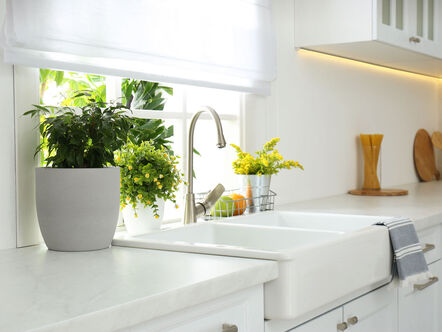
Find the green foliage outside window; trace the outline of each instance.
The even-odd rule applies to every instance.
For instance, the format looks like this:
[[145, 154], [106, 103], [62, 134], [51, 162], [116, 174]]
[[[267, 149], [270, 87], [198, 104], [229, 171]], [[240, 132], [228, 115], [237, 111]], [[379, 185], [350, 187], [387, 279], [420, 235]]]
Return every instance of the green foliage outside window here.
[[[106, 92], [105, 77], [98, 75], [59, 71], [50, 69], [40, 69], [40, 104], [44, 105], [44, 97], [47, 90], [51, 87], [51, 83], [58, 87], [66, 87], [60, 93], [62, 96], [61, 106], [68, 106], [81, 107], [86, 106], [91, 98], [98, 102], [106, 102]], [[84, 95], [79, 94], [79, 92], [88, 92]]]
[[[158, 83], [131, 79], [123, 79], [122, 86], [122, 98], [121, 102], [128, 108], [134, 110], [150, 110], [163, 111], [166, 101], [165, 94], [173, 96], [173, 89], [169, 87], [163, 86]], [[134, 118], [135, 125], [133, 129], [130, 133], [130, 140], [137, 145], [144, 141], [150, 141], [153, 145], [157, 149], [163, 146], [171, 153], [170, 139], [174, 134], [174, 126], [165, 127], [163, 120], [157, 119], [150, 119]]]

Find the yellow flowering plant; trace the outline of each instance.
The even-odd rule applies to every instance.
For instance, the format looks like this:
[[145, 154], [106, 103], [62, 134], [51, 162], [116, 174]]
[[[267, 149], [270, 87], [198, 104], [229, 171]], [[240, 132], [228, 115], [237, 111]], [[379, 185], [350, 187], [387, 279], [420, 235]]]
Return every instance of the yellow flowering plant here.
[[159, 218], [157, 199], [169, 200], [175, 203], [177, 208], [175, 193], [178, 189], [179, 184], [183, 182], [183, 174], [177, 169], [178, 159], [179, 157], [171, 155], [163, 146], [157, 149], [153, 146], [151, 141], [145, 141], [138, 145], [130, 141], [115, 153], [115, 164], [120, 167], [121, 172], [120, 187], [121, 194], [120, 197], [121, 207], [123, 208], [130, 204], [134, 208], [136, 217], [136, 208], [138, 204], [151, 207], [155, 214], [155, 218]]
[[274, 138], [264, 144], [264, 145], [262, 150], [255, 152], [256, 156], [254, 157], [249, 153], [243, 152], [236, 144], [230, 144], [237, 152], [238, 159], [233, 162], [233, 167], [236, 174], [247, 175], [268, 175], [277, 174], [282, 169], [299, 168], [303, 170], [303, 166], [298, 161], [288, 160], [285, 161], [279, 152], [275, 147], [280, 140], [280, 138]]

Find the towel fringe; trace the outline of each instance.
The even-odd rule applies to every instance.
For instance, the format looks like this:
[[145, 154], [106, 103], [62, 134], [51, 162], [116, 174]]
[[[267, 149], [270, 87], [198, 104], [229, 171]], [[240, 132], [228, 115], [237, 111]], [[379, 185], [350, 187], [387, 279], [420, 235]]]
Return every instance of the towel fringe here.
[[399, 280], [400, 286], [401, 287], [407, 287], [412, 286], [417, 283], [423, 282], [427, 282], [429, 279], [433, 277], [433, 275], [431, 272], [427, 271], [414, 275], [412, 275], [403, 280]]

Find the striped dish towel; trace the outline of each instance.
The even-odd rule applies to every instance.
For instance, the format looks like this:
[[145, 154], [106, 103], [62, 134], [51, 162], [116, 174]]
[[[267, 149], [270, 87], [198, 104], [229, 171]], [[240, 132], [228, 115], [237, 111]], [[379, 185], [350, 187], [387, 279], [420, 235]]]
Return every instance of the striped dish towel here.
[[383, 225], [388, 228], [393, 250], [394, 261], [394, 265], [401, 287], [406, 287], [418, 282], [426, 281], [433, 276], [428, 270], [427, 264], [423, 254], [421, 245], [417, 236], [413, 221], [409, 218], [403, 217], [395, 217], [376, 224], [379, 225]]

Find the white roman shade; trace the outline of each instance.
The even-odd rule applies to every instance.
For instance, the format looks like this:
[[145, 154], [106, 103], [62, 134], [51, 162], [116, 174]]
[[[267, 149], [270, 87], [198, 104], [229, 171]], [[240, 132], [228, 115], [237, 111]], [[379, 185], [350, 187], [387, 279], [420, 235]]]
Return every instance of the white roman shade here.
[[276, 76], [275, 39], [272, 23], [271, 0], [48, 0], [7, 0], [7, 9], [4, 30], [3, 42], [5, 61], [21, 65], [96, 73], [172, 83], [179, 83], [221, 88], [263, 94], [269, 94], [269, 84]]

